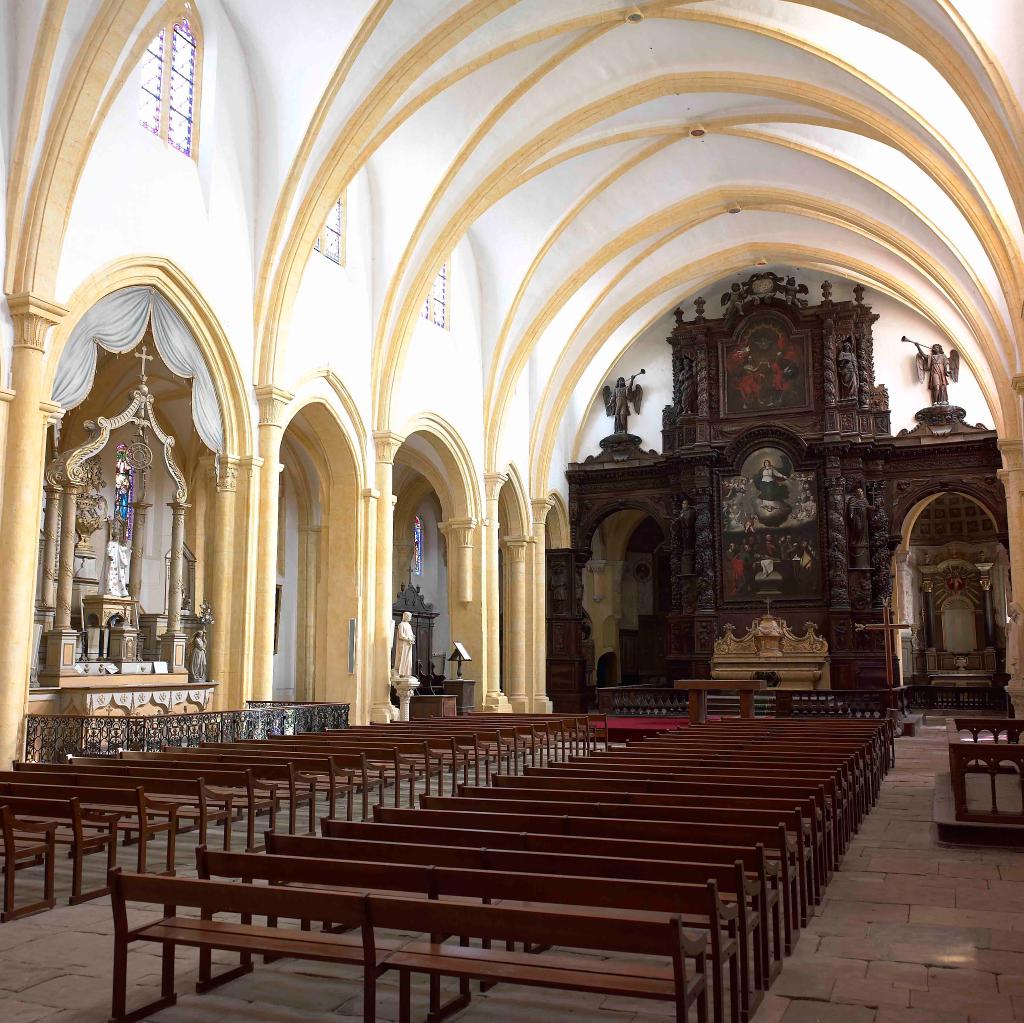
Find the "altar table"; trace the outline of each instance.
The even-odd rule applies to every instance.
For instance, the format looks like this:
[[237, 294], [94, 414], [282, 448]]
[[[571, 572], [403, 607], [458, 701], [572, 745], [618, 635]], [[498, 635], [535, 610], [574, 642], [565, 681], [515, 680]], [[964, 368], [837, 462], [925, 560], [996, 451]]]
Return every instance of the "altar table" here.
[[688, 692], [688, 716], [690, 724], [703, 724], [707, 722], [707, 692], [737, 692], [740, 697], [740, 717], [747, 718], [754, 718], [754, 693], [765, 688], [767, 683], [760, 679], [713, 680], [703, 679], [683, 679], [674, 681], [674, 689]]

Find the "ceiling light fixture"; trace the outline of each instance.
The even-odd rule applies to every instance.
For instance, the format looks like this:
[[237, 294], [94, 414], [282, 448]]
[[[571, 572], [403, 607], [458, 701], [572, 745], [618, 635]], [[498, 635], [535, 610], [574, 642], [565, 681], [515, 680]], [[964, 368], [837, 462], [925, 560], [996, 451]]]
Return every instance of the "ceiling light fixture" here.
[[625, 18], [626, 23], [637, 24], [644, 20], [644, 14], [638, 7], [634, 6], [631, 10], [626, 13]]
[[698, 138], [702, 137], [706, 134], [706, 130], [702, 127], [697, 126], [690, 129], [689, 133], [691, 137]]

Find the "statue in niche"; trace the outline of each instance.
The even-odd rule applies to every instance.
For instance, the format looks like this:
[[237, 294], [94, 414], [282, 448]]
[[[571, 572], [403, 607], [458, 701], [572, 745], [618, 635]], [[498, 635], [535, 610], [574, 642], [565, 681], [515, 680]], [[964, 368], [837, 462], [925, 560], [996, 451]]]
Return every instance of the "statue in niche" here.
[[691, 414], [694, 408], [695, 390], [694, 361], [690, 356], [683, 354], [680, 361], [680, 370], [678, 375], [680, 412], [684, 414]]
[[411, 615], [410, 611], [405, 611], [398, 626], [395, 645], [394, 677], [401, 679], [412, 677], [413, 651], [415, 640], [415, 635], [411, 625]]
[[677, 520], [679, 524], [680, 532], [681, 570], [682, 575], [692, 575], [694, 570], [695, 535], [697, 512], [688, 497], [683, 497], [681, 504], [681, 508]]
[[130, 547], [123, 543], [125, 524], [119, 516], [115, 515], [110, 521], [110, 534], [106, 549], [108, 562], [107, 567], [106, 594], [115, 597], [129, 597], [128, 586], [131, 553]]
[[641, 369], [638, 374], [631, 375], [628, 385], [622, 375], [618, 378], [614, 388], [606, 384], [603, 389], [603, 398], [607, 416], [614, 419], [614, 434], [628, 434], [628, 420], [631, 410], [636, 414], [640, 413], [643, 395], [642, 387], [635, 383], [636, 377], [645, 374], [645, 369]]
[[942, 345], [937, 343], [932, 345], [929, 353], [922, 345], [904, 336], [900, 339], [905, 343], [914, 344], [917, 350], [915, 361], [919, 382], [926, 382], [932, 398], [932, 404], [949, 404], [948, 389], [949, 383], [958, 381], [960, 354], [956, 349], [951, 349], [949, 356], [945, 355]]
[[842, 341], [837, 358], [837, 369], [840, 400], [847, 399], [856, 399], [858, 395], [859, 371], [857, 358], [852, 338], [848, 337]]
[[1011, 601], [1008, 606], [1008, 618], [1005, 629], [1006, 641], [1005, 668], [1010, 677], [1010, 685], [1024, 683], [1024, 611], [1018, 603]]
[[860, 569], [870, 568], [868, 522], [870, 509], [862, 486], [856, 485], [846, 503], [846, 518], [850, 557], [850, 567]]

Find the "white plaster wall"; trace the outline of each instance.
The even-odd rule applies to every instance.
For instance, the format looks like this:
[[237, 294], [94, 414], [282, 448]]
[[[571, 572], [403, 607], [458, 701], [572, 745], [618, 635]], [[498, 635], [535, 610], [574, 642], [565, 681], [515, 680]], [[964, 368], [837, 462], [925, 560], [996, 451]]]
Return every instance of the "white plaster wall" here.
[[[433, 646], [435, 654], [447, 654], [450, 650], [450, 619], [448, 605], [448, 571], [442, 548], [443, 539], [437, 528], [437, 519], [432, 499], [424, 499], [414, 513], [420, 517], [424, 535], [423, 571], [421, 575], [412, 574], [411, 583], [419, 587], [426, 602], [432, 605], [438, 616], [434, 623]], [[415, 651], [415, 657], [422, 659], [421, 651]]]
[[192, 279], [221, 322], [246, 376], [253, 358], [252, 324], [254, 261], [252, 209], [257, 170], [255, 158], [256, 117], [244, 53], [215, 0], [202, 4], [204, 55], [198, 165], [137, 124], [139, 70], [133, 68], [97, 136], [73, 203], [58, 274], [57, 301], [66, 302], [84, 279], [108, 263], [132, 255], [153, 253], [170, 259]]

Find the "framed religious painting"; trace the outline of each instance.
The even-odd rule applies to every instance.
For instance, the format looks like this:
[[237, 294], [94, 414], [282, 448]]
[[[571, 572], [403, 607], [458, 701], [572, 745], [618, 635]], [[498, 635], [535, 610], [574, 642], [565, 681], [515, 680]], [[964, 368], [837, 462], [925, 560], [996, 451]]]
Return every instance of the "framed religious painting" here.
[[747, 455], [738, 474], [720, 477], [722, 576], [723, 601], [728, 602], [763, 601], [767, 599], [820, 598], [822, 591], [817, 474], [812, 471], [797, 471], [787, 453], [777, 447], [762, 447]]
[[721, 370], [721, 409], [724, 416], [748, 416], [772, 414], [777, 412], [807, 410], [811, 404], [809, 335], [794, 334], [788, 319], [776, 313], [765, 311], [745, 318], [734, 338], [720, 346]]

